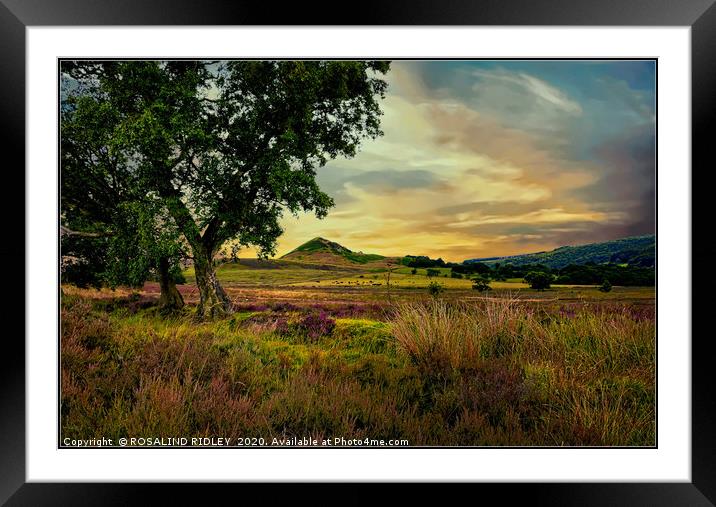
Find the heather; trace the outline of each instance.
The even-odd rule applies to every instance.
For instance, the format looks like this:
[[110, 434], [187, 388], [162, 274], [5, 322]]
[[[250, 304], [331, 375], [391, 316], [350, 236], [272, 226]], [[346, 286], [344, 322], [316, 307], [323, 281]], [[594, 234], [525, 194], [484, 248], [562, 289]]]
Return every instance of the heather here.
[[61, 303], [61, 436], [80, 439], [100, 435], [111, 438], [138, 436], [165, 437], [197, 436], [351, 438], [406, 438], [411, 446], [655, 446], [655, 323], [652, 306], [634, 305], [617, 301], [538, 303], [505, 295], [469, 300], [431, 298], [375, 303], [257, 301], [238, 305], [231, 317], [198, 322], [190, 308], [171, 316], [162, 315], [152, 301], [130, 296], [94, 300], [78, 293], [65, 294]]

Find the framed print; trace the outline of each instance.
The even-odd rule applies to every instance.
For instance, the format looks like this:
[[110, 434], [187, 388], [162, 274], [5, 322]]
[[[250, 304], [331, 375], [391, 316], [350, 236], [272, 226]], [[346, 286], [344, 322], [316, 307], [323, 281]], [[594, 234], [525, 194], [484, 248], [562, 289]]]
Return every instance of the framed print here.
[[70, 1], [27, 5], [6, 1], [0, 7], [4, 60], [5, 152], [16, 155], [16, 171], [8, 206], [7, 264], [24, 259], [24, 291], [4, 290], [6, 308], [23, 306], [25, 343], [7, 338], [12, 359], [3, 371], [3, 500], [12, 505], [90, 502], [108, 492], [128, 502], [135, 482], [469, 482], [496, 489], [514, 487], [533, 498], [565, 504], [711, 505], [714, 500], [714, 404], [709, 393], [709, 343], [692, 325], [708, 311], [692, 284], [712, 252], [693, 231], [707, 230], [708, 211], [693, 206], [709, 185], [692, 181], [708, 154], [706, 128], [713, 116], [712, 48], [716, 9], [707, 1], [665, 6], [654, 2], [553, 5], [455, 5], [450, 10], [412, 4], [410, 17], [392, 7], [358, 13], [349, 26], [284, 10], [271, 19], [261, 8], [155, 4], [125, 8]]

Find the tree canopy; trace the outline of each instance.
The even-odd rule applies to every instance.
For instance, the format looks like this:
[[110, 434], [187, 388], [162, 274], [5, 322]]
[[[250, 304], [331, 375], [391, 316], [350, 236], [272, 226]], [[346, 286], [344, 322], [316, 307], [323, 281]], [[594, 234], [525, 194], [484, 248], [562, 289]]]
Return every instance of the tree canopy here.
[[544, 291], [545, 289], [549, 289], [553, 280], [553, 276], [549, 273], [538, 271], [531, 271], [524, 276], [525, 282], [529, 283], [531, 288], [541, 291]]
[[[71, 137], [90, 138], [99, 134], [107, 148], [92, 159], [102, 168], [97, 182], [102, 195], [94, 207], [99, 216], [107, 210], [107, 196], [149, 207], [155, 223], [175, 230], [191, 251], [201, 300], [197, 310], [200, 316], [222, 315], [230, 311], [230, 303], [213, 272], [212, 257], [225, 241], [234, 240], [241, 246], [256, 246], [263, 257], [275, 253], [276, 242], [282, 231], [279, 223], [283, 213], [312, 212], [323, 218], [334, 201], [316, 184], [316, 170], [335, 157], [354, 157], [363, 139], [381, 136], [379, 98], [383, 98], [388, 84], [380, 76], [389, 71], [389, 61], [80, 61], [63, 63], [62, 71], [72, 80], [70, 115], [79, 129]], [[74, 191], [83, 194], [80, 181], [69, 181]], [[166, 244], [180, 245], [177, 239]]]

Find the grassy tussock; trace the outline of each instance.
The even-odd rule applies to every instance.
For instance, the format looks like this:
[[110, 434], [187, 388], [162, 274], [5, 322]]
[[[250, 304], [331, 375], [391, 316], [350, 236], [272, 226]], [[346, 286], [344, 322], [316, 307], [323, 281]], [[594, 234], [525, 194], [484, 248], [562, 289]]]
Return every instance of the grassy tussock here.
[[[654, 443], [655, 327], [653, 320], [637, 319], [623, 307], [605, 314], [584, 309], [567, 318], [561, 318], [525, 307], [515, 299], [487, 299], [478, 305], [450, 304], [441, 301], [401, 306], [393, 323], [393, 333], [400, 347], [417, 367], [423, 377], [460, 386], [458, 392], [469, 393], [459, 404], [463, 410], [487, 415], [492, 422], [520, 417], [527, 425], [521, 424], [516, 437], [529, 426], [540, 433], [539, 442], [545, 445], [649, 445]], [[505, 405], [503, 412], [495, 416], [501, 405]]]
[[314, 322], [292, 308], [282, 314], [275, 309], [244, 311], [222, 321], [196, 323], [189, 314], [169, 319], [158, 316], [152, 308], [130, 310], [119, 304], [110, 309], [84, 298], [64, 297], [62, 309], [61, 404], [62, 436], [71, 438], [217, 436], [279, 438], [287, 437], [406, 438], [413, 445], [654, 445], [654, 320], [637, 316], [627, 308], [584, 307], [566, 315], [509, 299], [485, 300], [471, 305], [438, 301], [396, 306], [388, 322], [359, 318], [337, 318], [329, 313]]

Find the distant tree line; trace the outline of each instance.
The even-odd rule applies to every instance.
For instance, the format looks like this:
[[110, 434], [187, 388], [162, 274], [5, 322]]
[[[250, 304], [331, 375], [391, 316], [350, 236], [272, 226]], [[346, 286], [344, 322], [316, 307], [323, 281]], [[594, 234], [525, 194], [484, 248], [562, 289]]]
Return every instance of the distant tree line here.
[[505, 257], [489, 257], [467, 260], [465, 263], [478, 262], [510, 264], [514, 265], [541, 264], [547, 265], [554, 269], [563, 268], [570, 265], [584, 265], [591, 262], [599, 265], [604, 264], [624, 264], [632, 266], [649, 267], [655, 267], [656, 240], [654, 235], [645, 235], [576, 246], [563, 246], [550, 251], [545, 251]]
[[408, 255], [403, 257], [401, 262], [404, 265], [415, 268], [427, 268], [442, 267], [446, 267], [446, 263], [440, 258], [436, 259], [432, 259], [427, 256], [420, 256]]
[[607, 279], [611, 285], [624, 286], [653, 286], [655, 282], [655, 268], [630, 265], [626, 266], [612, 263], [601, 264], [589, 263], [577, 265], [573, 264], [559, 269], [551, 268], [542, 264], [526, 264], [517, 266], [510, 263], [495, 263], [490, 265], [482, 262], [462, 263], [445, 262], [442, 258], [432, 259], [426, 256], [405, 256], [402, 264], [415, 268], [451, 268], [452, 272], [463, 276], [467, 278], [473, 275], [481, 275], [492, 280], [499, 281], [510, 279], [524, 279], [531, 273], [544, 273], [550, 276], [553, 284], [601, 285]]

